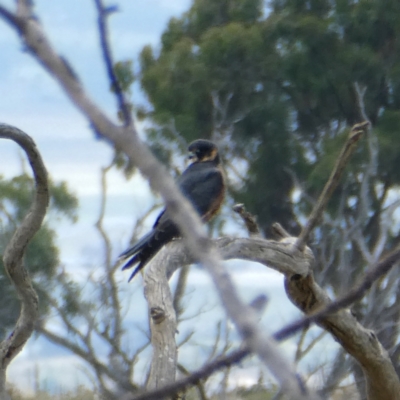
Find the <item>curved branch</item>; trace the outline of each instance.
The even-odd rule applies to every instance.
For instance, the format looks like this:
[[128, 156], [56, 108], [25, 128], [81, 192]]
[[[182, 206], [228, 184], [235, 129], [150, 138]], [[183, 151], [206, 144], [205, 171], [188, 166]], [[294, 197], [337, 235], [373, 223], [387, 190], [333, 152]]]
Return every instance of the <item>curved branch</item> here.
[[[285, 238], [280, 241], [268, 240], [256, 237], [248, 238], [222, 237], [213, 241], [223, 260], [236, 259], [246, 260], [260, 263], [266, 266], [274, 269], [287, 277], [298, 276], [305, 277], [309, 275], [314, 262], [314, 255], [308, 247], [302, 252], [297, 249], [295, 237]], [[184, 250], [183, 244], [181, 240], [176, 240], [168, 246], [169, 250], [166, 257], [161, 261], [167, 272], [168, 279], [175, 271], [183, 265], [194, 263], [195, 258]]]
[[[4, 124], [0, 124], [0, 138], [10, 139], [17, 143], [25, 152], [28, 158], [33, 171], [35, 182], [35, 192], [32, 204], [27, 214], [9, 242], [4, 252], [3, 257], [4, 264], [8, 275], [15, 287], [19, 298], [21, 302], [21, 309], [19, 317], [13, 332], [9, 337], [0, 343], [0, 375], [5, 375], [6, 368], [15, 356], [20, 352], [32, 333], [38, 316], [38, 298], [28, 274], [23, 265], [23, 258], [27, 245], [39, 229], [45, 216], [49, 200], [47, 172], [39, 152], [33, 140], [24, 132], [12, 126]], [[0, 398], [3, 389], [0, 385]], [[0, 384], [2, 383], [2, 376], [0, 376]]]
[[[343, 347], [350, 354], [360, 363], [366, 378], [369, 400], [391, 399], [400, 400], [400, 382], [392, 363], [386, 351], [381, 345], [373, 331], [364, 328], [348, 310], [343, 309], [362, 297], [375, 281], [390, 270], [400, 259], [400, 246], [383, 258], [364, 278], [360, 283], [344, 297], [332, 303], [327, 293], [313, 279], [312, 267], [314, 262], [311, 252], [307, 247], [303, 253], [297, 249], [296, 238], [285, 238], [279, 242], [255, 238], [234, 238], [224, 237], [213, 241], [224, 259], [242, 259], [256, 261], [285, 275], [285, 289], [290, 300], [303, 312], [308, 316], [287, 326], [275, 333], [273, 337], [276, 341], [280, 342], [290, 337], [300, 329], [314, 322], [321, 326], [333, 336]], [[179, 266], [192, 263], [194, 259], [186, 252], [180, 240], [169, 245], [165, 257], [160, 261], [167, 270], [168, 277]], [[234, 363], [252, 352], [247, 346], [243, 351], [235, 352], [221, 362], [212, 363], [199, 370], [200, 376], [204, 377], [218, 369]], [[189, 383], [188, 378], [176, 382], [176, 388], [181, 388], [193, 383], [198, 377], [197, 373]], [[137, 397], [141, 399], [157, 398], [150, 393]], [[174, 385], [169, 385], [168, 392], [172, 391]]]
[[17, 13], [11, 17], [0, 5], [0, 14], [19, 33], [27, 48], [56, 80], [75, 105], [89, 120], [96, 131], [114, 145], [116, 149], [124, 152], [149, 181], [151, 186], [158, 191], [163, 197], [172, 219], [176, 222], [185, 239], [187, 246], [195, 258], [208, 270], [227, 313], [236, 327], [241, 337], [269, 368], [280, 384], [293, 398], [300, 399], [304, 397], [303, 387], [299, 384], [295, 372], [287, 361], [277, 352], [275, 343], [258, 327], [256, 313], [243, 303], [238, 295], [232, 280], [221, 262], [219, 255], [206, 236], [199, 217], [195, 212], [193, 208], [176, 187], [172, 179], [146, 146], [141, 141], [133, 124], [129, 126], [118, 126], [110, 120], [88, 96], [70, 65], [56, 53], [37, 19], [32, 14], [32, 10], [28, 2], [21, 0], [17, 2]]

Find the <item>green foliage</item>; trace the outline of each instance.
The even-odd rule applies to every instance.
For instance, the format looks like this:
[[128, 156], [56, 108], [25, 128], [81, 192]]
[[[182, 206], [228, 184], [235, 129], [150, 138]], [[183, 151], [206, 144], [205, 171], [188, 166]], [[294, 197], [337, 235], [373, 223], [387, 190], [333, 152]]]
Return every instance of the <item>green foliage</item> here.
[[69, 315], [73, 317], [78, 315], [81, 311], [83, 307], [82, 308], [82, 303], [81, 296], [82, 288], [75, 282], [68, 280], [63, 277], [65, 279], [59, 279], [59, 283], [61, 284], [61, 295], [60, 301], [62, 304], [62, 309]]
[[396, 110], [385, 110], [380, 119], [377, 128], [380, 152], [379, 163], [380, 174], [384, 177], [387, 182], [392, 183], [396, 183], [400, 182], [400, 172], [398, 168], [394, 168], [392, 167], [400, 165], [400, 150], [399, 131], [392, 128], [396, 127], [400, 127], [400, 111]]
[[262, 0], [222, 0], [218, 1], [208, 0], [195, 0], [191, 8], [182, 19], [186, 32], [194, 39], [199, 39], [205, 31], [213, 27], [219, 26], [223, 26], [231, 22], [239, 22], [247, 25], [255, 23], [262, 14]]
[[[292, 146], [288, 141], [288, 106], [286, 96], [276, 92], [276, 77], [280, 77], [280, 67], [276, 49], [265, 38], [270, 33], [259, 20], [262, 15], [262, 1], [247, 0], [243, 1], [196, 1], [188, 12], [180, 19], [172, 19], [162, 38], [162, 48], [157, 58], [149, 46], [143, 49], [140, 61], [142, 70], [141, 83], [153, 106], [153, 110], [147, 114], [160, 127], [149, 130], [149, 138], [161, 155], [172, 151], [170, 143], [176, 141], [177, 132], [187, 143], [199, 137], [212, 138], [217, 134], [223, 134], [225, 129], [232, 131], [231, 153], [245, 161], [254, 160], [248, 170], [248, 180], [234, 190], [238, 200], [244, 200], [252, 209], [251, 190], [255, 187], [262, 188], [262, 194], [268, 195], [268, 200], [260, 200], [258, 204], [263, 208], [257, 210], [261, 221], [267, 225], [274, 218], [282, 217], [285, 221], [294, 219], [287, 202], [291, 188], [290, 179], [283, 171], [286, 160], [278, 156], [277, 148], [289, 156]], [[259, 181], [259, 172], [271, 166], [274, 170], [273, 179]], [[286, 201], [283, 209], [279, 206], [283, 197]], [[163, 159], [167, 161], [171, 157], [163, 155]], [[220, 103], [220, 109], [216, 110], [216, 103]], [[232, 157], [225, 152], [226, 160]], [[235, 119], [234, 129], [230, 130]]]
[[[122, 61], [115, 63], [114, 68], [114, 72], [119, 83], [122, 91], [126, 92], [128, 91], [135, 80], [135, 77], [133, 71], [133, 64], [131, 60], [125, 60], [127, 61]], [[113, 92], [116, 89], [112, 88]]]
[[[76, 221], [78, 201], [75, 196], [69, 192], [68, 186], [64, 182], [55, 184], [49, 181], [50, 196], [50, 202], [48, 216], [41, 228], [27, 247], [24, 264], [33, 279], [35, 287], [39, 295], [42, 315], [46, 312], [47, 307], [45, 294], [47, 290], [53, 290], [54, 284], [53, 280], [59, 263], [59, 252], [55, 242], [56, 234], [53, 224], [58, 218], [65, 217], [72, 221]], [[31, 177], [25, 173], [8, 180], [0, 176], [0, 254], [2, 254], [11, 236], [26, 214], [31, 204], [34, 191], [34, 183]], [[0, 259], [0, 291], [2, 295], [0, 299], [0, 335], [4, 336], [6, 332], [15, 322], [19, 314], [20, 305], [14, 289], [5, 273], [3, 262]]]
[[[141, 84], [153, 108], [146, 112], [140, 109], [140, 118], [148, 117], [154, 122], [147, 139], [157, 148], [164, 161], [171, 159], [177, 137], [187, 142], [199, 137], [218, 139], [226, 160], [244, 162], [244, 179], [233, 187], [232, 193], [236, 200], [245, 202], [248, 208], [257, 215], [265, 232], [273, 221], [279, 221], [296, 232], [297, 221], [290, 198], [294, 183], [293, 174], [316, 197], [327, 178], [344, 139], [342, 126], [350, 126], [361, 120], [354, 84], [366, 85], [365, 110], [379, 134], [379, 143], [384, 151], [379, 168], [380, 179], [394, 185], [400, 183], [400, 175], [395, 167], [399, 154], [395, 138], [398, 128], [397, 111], [400, 105], [400, 59], [399, 55], [400, 17], [400, 3], [396, 1], [362, 0], [355, 2], [348, 0], [271, 1], [269, 12], [264, 15], [263, 2], [256, 0], [194, 0], [189, 10], [180, 17], [171, 19], [161, 39], [161, 49], [157, 52], [147, 45], [140, 55]], [[351, 166], [357, 169], [362, 168], [367, 153], [364, 146], [357, 154]], [[353, 171], [347, 183], [351, 187], [355, 186], [357, 173]]]
[[50, 180], [50, 211], [54, 211], [61, 216], [67, 217], [72, 222], [76, 222], [77, 216], [78, 200], [69, 190], [66, 182], [54, 183]]

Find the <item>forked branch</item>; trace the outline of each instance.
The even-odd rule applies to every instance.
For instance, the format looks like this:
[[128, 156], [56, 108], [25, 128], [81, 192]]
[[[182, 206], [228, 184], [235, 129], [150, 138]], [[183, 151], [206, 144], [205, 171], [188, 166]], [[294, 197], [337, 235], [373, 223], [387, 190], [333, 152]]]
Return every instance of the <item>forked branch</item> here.
[[54, 50], [38, 19], [34, 17], [30, 2], [19, 0], [17, 4], [17, 11], [14, 15], [0, 5], [0, 14], [21, 36], [27, 49], [56, 80], [75, 105], [88, 119], [97, 132], [113, 144], [115, 148], [124, 152], [149, 181], [151, 186], [162, 195], [172, 218], [179, 228], [185, 238], [186, 244], [195, 257], [208, 271], [212, 277], [215, 287], [228, 314], [242, 338], [269, 368], [280, 384], [291, 397], [299, 399], [304, 398], [304, 392], [297, 379], [295, 372], [291, 366], [276, 348], [275, 343], [258, 327], [257, 318], [254, 312], [242, 302], [238, 295], [232, 280], [224, 267], [218, 254], [206, 236], [199, 217], [177, 188], [172, 179], [140, 139], [133, 124], [121, 127], [110, 120], [89, 97], [68, 62]]

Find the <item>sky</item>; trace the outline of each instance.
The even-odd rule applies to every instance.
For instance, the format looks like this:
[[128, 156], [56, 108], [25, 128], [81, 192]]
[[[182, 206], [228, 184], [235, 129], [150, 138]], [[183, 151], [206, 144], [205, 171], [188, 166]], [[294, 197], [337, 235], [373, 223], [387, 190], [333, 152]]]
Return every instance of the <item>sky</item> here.
[[[23, 48], [18, 36], [4, 21], [0, 20], [0, 122], [15, 125], [33, 137], [54, 181], [66, 181], [71, 191], [77, 195], [80, 203], [78, 223], [73, 224], [63, 221], [57, 227], [57, 242], [60, 248], [62, 266], [78, 280], [86, 279], [88, 271], [86, 265], [93, 265], [101, 254], [101, 243], [94, 227], [100, 204], [100, 169], [110, 163], [113, 153], [107, 143], [95, 139], [88, 123], [69, 101], [57, 84]], [[37, 0], [35, 4], [36, 13], [58, 52], [67, 59], [79, 76], [89, 94], [110, 117], [115, 119], [116, 109], [115, 98], [111, 95], [99, 47], [94, 1], [82, 0], [56, 1], [52, 0]], [[110, 39], [115, 60], [136, 59], [142, 47], [148, 43], [156, 47], [170, 17], [178, 16], [188, 8], [190, 0], [148, 0], [144, 1], [116, 0], [120, 11], [110, 18]], [[79, 384], [90, 384], [77, 358], [43, 339], [37, 338], [31, 340], [9, 369], [8, 379], [24, 390], [32, 389], [35, 374], [38, 370], [43, 387], [54, 390], [58, 387], [70, 388]], [[123, 250], [128, 243], [133, 224], [156, 200], [139, 174], [128, 181], [119, 172], [111, 172], [108, 181], [108, 202], [105, 226], [112, 240], [115, 256]], [[282, 277], [258, 265], [250, 263], [244, 268], [232, 261], [233, 276], [244, 299], [249, 302], [255, 295], [263, 293], [268, 295], [270, 302], [263, 320], [271, 332], [299, 315], [284, 294]], [[205, 306], [212, 310], [205, 317], [216, 321], [220, 318], [221, 309], [215, 295], [210, 295], [210, 282], [204, 271], [195, 268], [189, 280], [190, 304], [189, 312]], [[3, 140], [0, 144], [0, 174], [10, 178], [21, 171], [21, 153], [15, 144]], [[135, 314], [128, 319], [133, 323], [146, 320], [146, 306], [141, 293], [135, 299]], [[137, 104], [147, 100], [136, 84], [133, 93], [133, 101]], [[207, 332], [203, 332], [204, 320], [199, 319], [195, 324], [200, 337], [207, 337]], [[125, 281], [122, 289], [140, 292], [140, 281], [128, 287]], [[14, 1], [0, 0], [1, 5], [13, 9]], [[195, 347], [188, 347], [187, 354], [196, 359]], [[232, 225], [231, 233], [244, 234], [237, 225]], [[182, 336], [192, 325], [192, 321], [182, 327]], [[249, 382], [254, 382], [255, 374], [249, 373]], [[144, 135], [142, 125], [137, 125], [140, 134]], [[290, 353], [290, 343], [285, 349]], [[242, 371], [242, 378], [248, 376]]]

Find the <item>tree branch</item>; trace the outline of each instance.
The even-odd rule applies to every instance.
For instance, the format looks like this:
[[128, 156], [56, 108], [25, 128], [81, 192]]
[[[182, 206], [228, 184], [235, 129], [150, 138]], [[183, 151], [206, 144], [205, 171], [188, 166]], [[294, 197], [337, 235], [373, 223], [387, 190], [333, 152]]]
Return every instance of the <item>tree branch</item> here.
[[177, 348], [175, 338], [177, 329], [176, 314], [174, 308], [173, 301], [167, 278], [165, 273], [164, 262], [170, 262], [168, 259], [169, 255], [168, 248], [164, 246], [150, 262], [146, 267], [147, 271], [144, 277], [145, 292], [145, 296], [148, 303], [150, 319], [151, 341], [153, 352], [149, 378], [146, 386], [148, 390], [153, 390], [175, 381], [176, 370], [177, 366]]
[[98, 26], [100, 34], [100, 40], [104, 61], [106, 66], [109, 79], [118, 101], [120, 111], [121, 111], [125, 125], [128, 126], [133, 123], [131, 112], [120, 84], [114, 71], [114, 63], [112, 59], [111, 51], [108, 38], [108, 31], [106, 22], [106, 18], [111, 15], [111, 13], [116, 11], [115, 7], [107, 8], [104, 7], [102, 0], [94, 0], [98, 14]]
[[15, 231], [4, 252], [3, 259], [7, 274], [15, 287], [21, 303], [21, 311], [15, 327], [11, 335], [0, 343], [0, 398], [7, 398], [5, 391], [5, 375], [8, 365], [22, 349], [32, 333], [38, 316], [38, 297], [33, 287], [29, 276], [23, 265], [23, 257], [27, 246], [40, 227], [45, 216], [49, 201], [47, 172], [39, 152], [33, 140], [24, 132], [12, 126], [0, 124], [0, 138], [10, 139], [17, 143], [25, 152], [29, 160], [35, 178], [35, 191], [31, 207], [19, 227]]
[[[394, 264], [400, 260], [400, 246], [383, 258], [365, 277], [361, 283], [342, 298], [332, 303], [328, 296], [314, 280], [312, 273], [313, 258], [311, 251], [300, 252], [296, 246], [296, 238], [286, 238], [279, 242], [254, 238], [229, 238], [225, 237], [214, 241], [223, 259], [243, 259], [256, 261], [286, 275], [285, 284], [287, 293], [291, 301], [303, 312], [310, 315], [292, 323], [275, 333], [273, 337], [276, 341], [280, 342], [288, 338], [300, 330], [314, 322], [321, 326], [327, 331], [360, 363], [366, 377], [369, 400], [379, 400], [383, 398], [398, 399], [400, 395], [400, 382], [388, 355], [379, 342], [373, 332], [361, 326], [349, 311], [341, 309], [359, 300], [377, 279], [387, 273]], [[173, 388], [178, 391], [191, 384], [199, 377], [203, 379], [219, 369], [240, 361], [244, 357], [251, 353], [248, 347], [244, 351], [235, 352], [218, 362], [207, 365], [195, 373], [193, 380], [181, 380], [167, 387], [168, 393], [173, 393]], [[189, 264], [195, 260], [185, 251], [179, 240], [168, 246], [168, 260], [163, 257], [162, 263], [169, 273], [181, 265]], [[141, 395], [138, 399], [154, 399], [158, 397], [151, 392], [145, 395]], [[172, 262], [176, 267], [167, 264]]]
[[130, 399], [134, 400], [159, 400], [172, 395], [190, 386], [196, 385], [200, 382], [214, 373], [214, 372], [232, 365], [239, 362], [251, 352], [247, 349], [239, 349], [226, 356], [208, 364], [202, 368], [196, 371], [191, 373], [191, 375], [176, 382], [151, 392], [140, 394]]
[[245, 209], [244, 204], [237, 204], [232, 207], [234, 212], [238, 214], [242, 219], [245, 224], [246, 227], [250, 236], [253, 237], [261, 237], [260, 229], [257, 223], [256, 218], [255, 216], [250, 213]]
[[305, 227], [302, 230], [298, 238], [297, 239], [296, 246], [299, 250], [303, 250], [310, 234], [320, 219], [329, 199], [337, 186], [340, 180], [345, 167], [350, 157], [354, 151], [358, 142], [365, 132], [369, 125], [369, 122], [365, 121], [364, 122], [354, 125], [350, 132], [348, 138], [343, 147], [339, 156], [336, 161], [334, 168], [319, 198], [317, 203], [314, 207]]
[[5, 13], [0, 5], [0, 13], [20, 34], [27, 48], [58, 82], [74, 104], [89, 120], [98, 133], [108, 140], [112, 142], [116, 149], [124, 152], [149, 181], [151, 186], [161, 193], [171, 216], [185, 238], [187, 246], [195, 258], [208, 270], [227, 313], [235, 325], [241, 337], [269, 368], [279, 383], [293, 398], [300, 399], [304, 397], [303, 389], [299, 383], [295, 373], [290, 365], [276, 349], [275, 343], [258, 327], [255, 313], [240, 300], [232, 280], [222, 264], [220, 258], [205, 234], [199, 216], [194, 212], [193, 208], [180, 192], [171, 178], [145, 145], [141, 142], [133, 125], [121, 127], [113, 123], [107, 117], [87, 95], [72, 69], [65, 59], [56, 54], [38, 21], [28, 13], [21, 13], [17, 15], [18, 25]]

